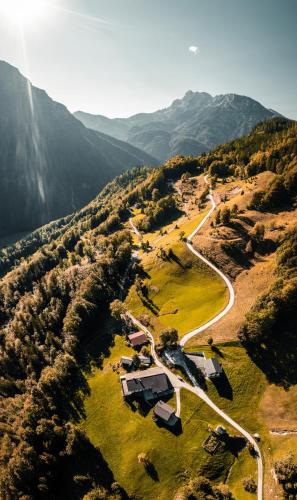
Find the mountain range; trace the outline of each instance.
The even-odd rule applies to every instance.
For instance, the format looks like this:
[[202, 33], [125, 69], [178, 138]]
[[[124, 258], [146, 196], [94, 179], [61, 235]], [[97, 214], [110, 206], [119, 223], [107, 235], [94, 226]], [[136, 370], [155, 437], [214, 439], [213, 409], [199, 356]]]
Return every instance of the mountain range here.
[[31, 230], [53, 220], [79, 209], [92, 199], [114, 177], [130, 167], [143, 164], [150, 165], [157, 163], [156, 159], [131, 145], [102, 133], [89, 130], [69, 112], [65, 106], [54, 101], [42, 90], [35, 87], [14, 67], [4, 62], [0, 63], [0, 236]]
[[233, 139], [249, 133], [256, 124], [279, 114], [272, 110], [266, 108], [256, 101], [248, 97], [235, 94], [220, 95], [213, 97], [209, 93], [188, 91], [182, 99], [177, 99], [168, 107], [152, 113], [142, 113], [126, 118], [117, 118], [111, 119], [104, 116], [90, 114], [79, 111], [74, 114], [85, 126], [128, 142], [162, 161], [174, 155], [197, 155], [208, 151], [219, 144], [227, 142]]

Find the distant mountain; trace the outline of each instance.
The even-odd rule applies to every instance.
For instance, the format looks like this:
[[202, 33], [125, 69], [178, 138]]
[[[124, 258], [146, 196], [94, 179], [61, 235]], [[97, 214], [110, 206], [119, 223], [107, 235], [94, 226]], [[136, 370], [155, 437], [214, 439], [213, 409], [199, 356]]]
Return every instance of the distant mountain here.
[[120, 118], [110, 119], [100, 115], [96, 116], [79, 111], [74, 114], [84, 125], [98, 131], [107, 133], [119, 139], [124, 140], [140, 148], [162, 161], [173, 155], [179, 154], [186, 155], [196, 155], [209, 150], [217, 145], [249, 133], [254, 126], [261, 121], [268, 119], [278, 115], [275, 111], [266, 108], [251, 98], [234, 94], [219, 95], [214, 97], [207, 93], [203, 93], [188, 91], [182, 99], [177, 99], [167, 108], [151, 113], [144, 113], [135, 115], [128, 118]]
[[0, 62], [0, 236], [30, 230], [79, 209], [92, 199], [106, 183], [124, 170], [137, 165], [149, 165], [156, 164], [157, 160], [146, 153], [129, 144], [86, 128], [62, 105], [50, 99], [44, 91], [35, 87], [15, 68], [4, 62]]

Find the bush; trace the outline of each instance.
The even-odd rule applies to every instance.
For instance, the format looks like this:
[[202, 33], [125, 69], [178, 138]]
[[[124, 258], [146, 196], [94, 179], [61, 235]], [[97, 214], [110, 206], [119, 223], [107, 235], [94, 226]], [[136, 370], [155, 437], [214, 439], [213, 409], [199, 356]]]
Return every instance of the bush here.
[[257, 490], [257, 486], [255, 482], [251, 477], [246, 477], [248, 478], [244, 478], [242, 482], [245, 490], [250, 493], [255, 493]]
[[178, 333], [176, 329], [174, 328], [169, 328], [162, 330], [160, 333], [160, 343], [163, 348], [169, 348], [176, 347], [178, 339]]

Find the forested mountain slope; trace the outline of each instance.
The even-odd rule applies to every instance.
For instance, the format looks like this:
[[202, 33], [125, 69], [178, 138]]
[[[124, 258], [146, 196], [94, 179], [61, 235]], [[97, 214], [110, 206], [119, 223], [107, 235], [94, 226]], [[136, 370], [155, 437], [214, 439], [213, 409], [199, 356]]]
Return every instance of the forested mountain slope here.
[[[256, 126], [250, 135], [219, 147], [201, 160], [212, 177], [214, 186], [218, 180], [226, 182], [232, 179], [249, 179], [253, 182], [254, 177], [270, 173], [262, 178], [261, 185], [251, 191], [248, 209], [259, 221], [247, 237], [243, 238], [241, 243], [239, 237], [246, 236], [244, 227], [249, 227], [251, 220], [249, 215], [233, 215], [234, 222], [227, 225], [232, 233], [233, 240], [228, 241], [226, 236], [224, 247], [230, 258], [234, 258], [247, 268], [251, 259], [255, 253], [262, 254], [276, 252], [275, 277], [271, 289], [257, 301], [251, 312], [247, 316], [246, 321], [239, 333], [239, 337], [253, 359], [266, 374], [270, 381], [287, 387], [297, 382], [296, 361], [296, 318], [295, 311], [297, 304], [296, 269], [296, 250], [297, 240], [295, 211], [297, 199], [297, 123], [277, 118]], [[223, 217], [231, 215], [222, 211]]]
[[50, 221], [59, 218], [80, 208], [90, 201], [106, 183], [123, 171], [133, 166], [156, 164], [156, 160], [147, 154], [130, 145], [87, 129], [62, 105], [51, 100], [45, 92], [35, 87], [13, 67], [4, 62], [0, 62], [0, 219], [0, 236], [32, 230]]
[[[28, 249], [24, 241], [24, 253], [31, 254], [3, 278], [0, 284], [1, 353], [0, 357], [1, 389], [1, 457], [0, 491], [2, 497], [47, 498], [53, 494], [58, 498], [80, 498], [80, 492], [86, 492], [93, 485], [102, 485], [109, 490], [112, 480], [112, 473], [108, 472], [100, 453], [92, 448], [76, 426], [83, 413], [82, 400], [88, 389], [82, 370], [87, 370], [91, 360], [83, 360], [83, 349], [89, 332], [96, 330], [100, 347], [100, 337], [103, 333], [109, 303], [122, 293], [121, 281], [127, 270], [131, 257], [131, 235], [123, 226], [130, 213], [128, 208], [143, 198], [150, 197], [153, 188], [159, 189], [160, 196], [168, 196], [167, 178], [185, 171], [185, 165], [178, 165], [165, 175], [163, 171], [156, 170], [150, 175], [146, 169], [138, 169], [124, 174], [108, 185], [100, 195], [82, 211], [60, 223], [60, 228], [50, 225], [37, 233], [38, 242]], [[83, 472], [91, 455], [93, 461], [87, 473], [91, 476], [88, 484], [77, 485], [72, 478]], [[18, 257], [22, 255], [22, 241], [18, 246]], [[60, 489], [61, 478], [63, 474], [63, 493]], [[190, 162], [196, 168], [197, 162]], [[166, 211], [166, 201], [162, 209]]]
[[[109, 305], [116, 297], [121, 299], [139, 271], [137, 265], [131, 267], [132, 241], [127, 222], [131, 214], [130, 208], [137, 205], [143, 214], [139, 228], [144, 232], [160, 228], [181, 215], [174, 185], [175, 181], [209, 172], [213, 183], [218, 185], [228, 183], [230, 179], [248, 179], [258, 173], [269, 169], [273, 178], [265, 193], [272, 210], [277, 211], [285, 202], [283, 196], [277, 197], [276, 193], [285, 189], [287, 209], [293, 208], [296, 196], [296, 167], [297, 133], [296, 123], [279, 118], [257, 126], [249, 136], [234, 141], [198, 158], [173, 158], [162, 167], [152, 170], [140, 168], [124, 173], [106, 186], [98, 196], [82, 210], [58, 222], [41, 228], [30, 238], [2, 251], [0, 255], [3, 276], [0, 282], [0, 389], [1, 393], [0, 454], [0, 496], [4, 498], [81, 498], [92, 490], [101, 488], [101, 498], [125, 498], [124, 493], [112, 486], [114, 478], [99, 450], [94, 448], [81, 432], [78, 424], [84, 417], [83, 400], [89, 389], [84, 374], [107, 353], [112, 337], [106, 334], [105, 324], [109, 317]], [[297, 303], [295, 290], [294, 251], [296, 244], [296, 230], [280, 230], [273, 246], [264, 244], [261, 231], [251, 221], [248, 238], [252, 238], [255, 252], [274, 252], [277, 247], [278, 263], [275, 276], [277, 281], [269, 296], [260, 299], [265, 306], [263, 321], [253, 321], [260, 311], [257, 305], [240, 334], [241, 340], [257, 363], [266, 373], [261, 344], [266, 343], [266, 353], [283, 353], [271, 343], [277, 341], [276, 334], [285, 317], [286, 327], [281, 333], [284, 344], [294, 337], [295, 321], [292, 315]], [[277, 368], [278, 384], [295, 383], [294, 364], [290, 364], [287, 373]], [[240, 227], [236, 209], [231, 218], [221, 214], [218, 225]], [[94, 356], [84, 348], [92, 336], [96, 339], [97, 349]], [[203, 207], [207, 200], [205, 191], [195, 203]], [[250, 259], [250, 250], [244, 246], [241, 256]], [[275, 333], [272, 337], [267, 335], [267, 324]], [[265, 317], [267, 308], [274, 314]], [[285, 366], [280, 357], [281, 367]]]

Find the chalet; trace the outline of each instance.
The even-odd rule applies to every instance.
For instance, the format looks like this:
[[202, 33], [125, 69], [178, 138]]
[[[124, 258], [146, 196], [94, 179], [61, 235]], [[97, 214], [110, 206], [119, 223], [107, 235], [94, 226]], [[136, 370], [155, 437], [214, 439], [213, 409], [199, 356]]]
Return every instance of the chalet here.
[[122, 367], [122, 368], [127, 369], [132, 369], [133, 367], [133, 361], [131, 357], [122, 356], [121, 359], [120, 363]]
[[147, 337], [144, 332], [140, 331], [128, 335], [128, 338], [133, 347], [138, 347], [143, 345], [147, 343], [148, 340]]
[[207, 358], [209, 359], [205, 359], [204, 370], [205, 368], [205, 376], [211, 379], [214, 378], [217, 378], [221, 376], [223, 370], [221, 365], [216, 358]]
[[161, 400], [158, 402], [153, 409], [153, 420], [156, 421], [161, 421], [165, 423], [170, 426], [174, 426], [177, 423], [178, 419], [173, 408], [169, 405]]
[[122, 389], [122, 394], [125, 399], [132, 399], [136, 397], [140, 397], [146, 401], [148, 401], [160, 398], [170, 394], [173, 392], [173, 388], [166, 374], [162, 368], [156, 368], [150, 368], [146, 370], [128, 373], [120, 377]]

